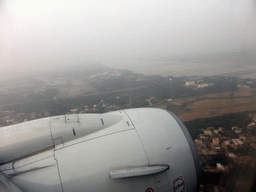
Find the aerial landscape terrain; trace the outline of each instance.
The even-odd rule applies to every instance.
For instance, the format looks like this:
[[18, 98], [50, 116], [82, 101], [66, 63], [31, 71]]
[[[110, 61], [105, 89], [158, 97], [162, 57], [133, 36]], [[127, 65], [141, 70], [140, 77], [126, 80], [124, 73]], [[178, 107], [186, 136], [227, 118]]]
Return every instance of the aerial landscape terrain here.
[[[10, 0], [0, 2], [1, 45], [0, 52], [0, 128], [14, 125], [46, 117], [74, 114], [106, 113], [134, 108], [161, 108], [176, 115], [186, 126], [194, 142], [202, 170], [198, 187], [200, 192], [251, 192], [256, 191], [256, 35], [256, 0], [234, 0], [152, 1], [139, 1], [135, 0], [125, 1], [61, 1], [57, 0], [45, 1], [35, 1], [29, 0], [17, 2]], [[181, 182], [180, 177], [169, 181], [175, 191], [174, 182]], [[72, 137], [76, 135], [73, 127]], [[153, 189], [148, 188], [147, 192]]]
[[15, 122], [21, 122], [25, 119], [29, 120], [40, 117], [70, 113], [97, 112], [106, 112], [114, 110], [136, 107], [159, 107], [172, 111], [183, 121], [190, 121], [199, 118], [204, 118], [218, 116], [225, 114], [242, 112], [255, 110], [256, 100], [255, 94], [256, 90], [256, 81], [250, 78], [244, 79], [237, 77], [228, 77], [220, 75], [212, 76], [176, 76], [145, 75], [126, 70], [116, 69], [97, 64], [83, 67], [50, 72], [22, 77], [14, 77], [0, 82], [0, 94], [1, 124], [6, 125]]
[[[0, 122], [2, 127], [44, 117], [64, 114], [83, 113], [101, 113], [130, 108], [147, 107], [163, 108], [174, 113], [184, 122], [196, 144], [206, 179], [202, 181], [201, 190], [208, 191], [217, 186], [220, 191], [238, 191], [242, 189], [251, 190], [255, 176], [256, 146], [256, 79], [217, 75], [209, 76], [175, 76], [145, 75], [126, 70], [111, 68], [98, 64], [75, 68], [52, 71], [21, 77], [12, 78], [0, 81]], [[246, 176], [242, 173], [246, 172]]]

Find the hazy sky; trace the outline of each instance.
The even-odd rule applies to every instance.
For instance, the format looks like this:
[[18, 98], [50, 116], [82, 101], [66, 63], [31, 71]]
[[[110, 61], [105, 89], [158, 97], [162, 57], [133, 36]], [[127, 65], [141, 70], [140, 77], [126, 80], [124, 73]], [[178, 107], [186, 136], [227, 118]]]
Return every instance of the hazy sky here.
[[45, 69], [92, 62], [99, 62], [110, 65], [114, 61], [131, 60], [130, 65], [134, 64], [132, 60], [154, 58], [191, 53], [203, 53], [227, 51], [237, 51], [250, 49], [256, 46], [256, 28], [255, 5], [251, 0], [161, 0], [154, 1], [148, 0], [114, 0], [110, 1], [102, 0], [78, 0], [72, 1], [68, 0], [14, 0], [6, 1], [0, 0], [0, 44], [0, 62], [1, 72], [30, 70], [45, 70]]

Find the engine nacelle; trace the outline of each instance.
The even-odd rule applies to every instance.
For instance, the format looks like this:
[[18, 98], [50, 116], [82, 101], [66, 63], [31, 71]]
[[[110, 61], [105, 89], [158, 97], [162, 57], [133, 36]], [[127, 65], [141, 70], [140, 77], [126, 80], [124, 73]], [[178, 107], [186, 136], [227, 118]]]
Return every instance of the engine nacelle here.
[[[198, 179], [199, 164], [194, 144], [187, 130], [181, 121], [174, 115], [166, 110], [149, 108], [143, 108], [139, 109], [130, 109], [102, 114], [76, 114], [56, 116], [5, 127], [0, 129], [0, 172], [14, 185], [23, 191], [142, 191], [151, 192], [156, 191], [160, 192], [169, 191], [179, 192], [180, 191], [196, 191]], [[8, 189], [14, 189], [10, 185]]]

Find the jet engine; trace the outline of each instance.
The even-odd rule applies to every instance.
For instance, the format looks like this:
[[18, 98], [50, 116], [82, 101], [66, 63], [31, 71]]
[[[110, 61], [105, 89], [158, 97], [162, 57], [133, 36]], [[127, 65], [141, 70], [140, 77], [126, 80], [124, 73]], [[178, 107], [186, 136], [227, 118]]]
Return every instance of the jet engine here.
[[162, 109], [146, 108], [123, 110], [101, 114], [71, 114], [49, 117], [0, 128], [0, 190], [5, 191], [26, 191], [30, 192], [41, 191], [65, 192], [70, 191], [106, 191], [113, 192], [118, 191], [164, 192], [168, 191], [179, 192], [189, 192], [196, 191], [199, 171], [199, 163], [193, 141], [183, 123], [172, 113]]

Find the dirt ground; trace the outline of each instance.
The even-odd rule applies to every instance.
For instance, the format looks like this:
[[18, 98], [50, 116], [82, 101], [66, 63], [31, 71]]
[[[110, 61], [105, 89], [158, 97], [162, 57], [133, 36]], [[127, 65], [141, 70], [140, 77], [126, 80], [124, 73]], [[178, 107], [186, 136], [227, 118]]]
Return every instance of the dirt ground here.
[[251, 89], [240, 89], [232, 93], [227, 92], [212, 94], [203, 95], [196, 97], [191, 97], [175, 99], [170, 102], [161, 102], [161, 105], [150, 106], [153, 107], [158, 107], [168, 109], [173, 112], [183, 121], [188, 121], [193, 120], [197, 118], [205, 118], [217, 116], [224, 114], [233, 113], [256, 110], [256, 97], [251, 93], [255, 90]]
[[245, 98], [225, 99], [208, 99], [197, 101], [186, 106], [189, 110], [188, 112], [183, 112], [180, 114], [178, 114], [179, 118], [183, 121], [189, 121], [198, 118], [205, 118], [222, 115], [222, 114], [235, 113], [239, 112], [256, 110], [256, 98], [252, 97], [254, 98]]

